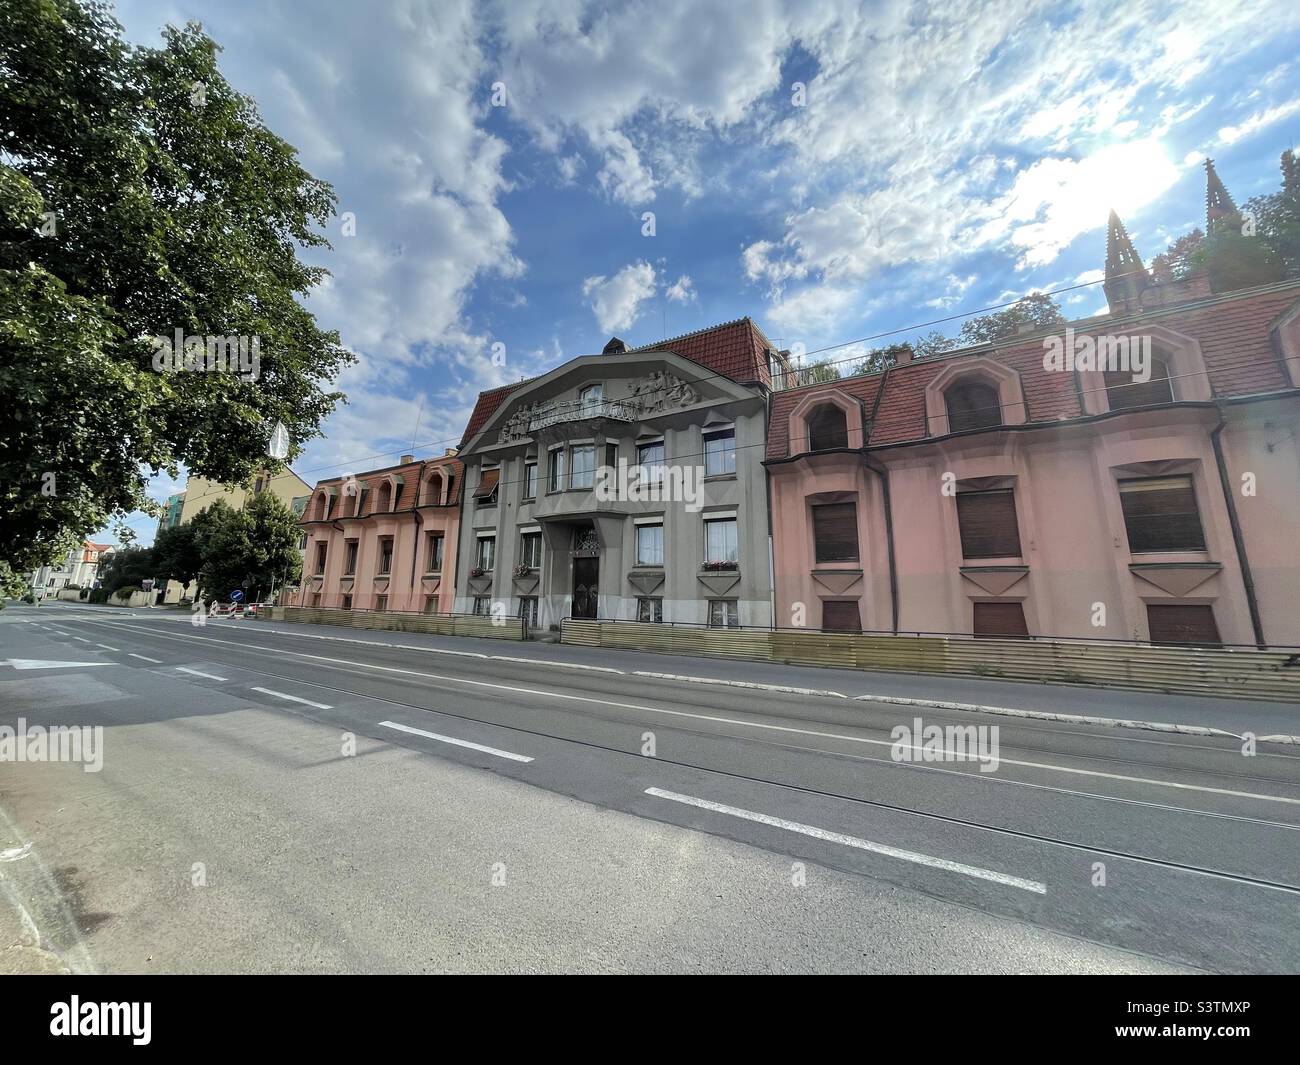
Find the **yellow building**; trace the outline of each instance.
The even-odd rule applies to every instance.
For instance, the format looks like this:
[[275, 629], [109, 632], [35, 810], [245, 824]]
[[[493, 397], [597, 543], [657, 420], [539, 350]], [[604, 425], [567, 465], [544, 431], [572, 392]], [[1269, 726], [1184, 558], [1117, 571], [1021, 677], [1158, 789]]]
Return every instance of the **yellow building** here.
[[[181, 500], [178, 524], [183, 524], [222, 498], [234, 509], [241, 509], [254, 496], [268, 490], [286, 505], [300, 513], [312, 491], [311, 486], [291, 470], [286, 469], [278, 473], [263, 472], [257, 475], [247, 487], [225, 485], [197, 476], [189, 477]], [[195, 581], [186, 589], [177, 581], [168, 581], [163, 602], [170, 604], [178, 603], [182, 597], [192, 598], [197, 590]]]

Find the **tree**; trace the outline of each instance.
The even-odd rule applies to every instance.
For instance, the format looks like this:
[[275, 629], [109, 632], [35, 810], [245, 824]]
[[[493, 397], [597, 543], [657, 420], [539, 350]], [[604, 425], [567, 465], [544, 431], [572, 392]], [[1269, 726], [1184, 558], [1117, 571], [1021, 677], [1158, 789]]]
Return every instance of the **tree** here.
[[107, 564], [99, 575], [101, 589], [110, 595], [121, 588], [131, 586], [138, 587], [154, 576], [153, 549], [127, 546], [119, 549], [111, 555]]
[[937, 330], [933, 330], [914, 342], [913, 347], [917, 358], [928, 358], [953, 349], [957, 342]]
[[971, 319], [963, 324], [959, 333], [959, 339], [962, 345], [972, 345], [1011, 337], [1023, 332], [1036, 332], [1049, 329], [1066, 323], [1053, 297], [1045, 293], [1035, 292], [1018, 300], [1006, 309]]
[[202, 556], [200, 552], [194, 524], [190, 522], [162, 530], [155, 537], [153, 548], [153, 561], [155, 577], [163, 581], [175, 580], [184, 587], [197, 578], [202, 565]]
[[[302, 250], [329, 247], [320, 230], [335, 213], [335, 193], [300, 167], [294, 149], [265, 127], [252, 100], [231, 88], [217, 67], [218, 46], [195, 24], [165, 30], [162, 48], [130, 46], [104, 6], [71, 0], [7, 0], [0, 17], [0, 392], [7, 414], [0, 428], [0, 560], [24, 570], [49, 561], [118, 514], [145, 507], [146, 471], [189, 469], [190, 474], [241, 484], [266, 464], [265, 441], [277, 421], [289, 430], [291, 461], [342, 397], [321, 388], [353, 358], [299, 303], [326, 275], [299, 260]], [[155, 337], [173, 338], [178, 330], [183, 337], [259, 340], [258, 373], [157, 371]]]
[[903, 352], [912, 352], [912, 347], [910, 343], [902, 342], [871, 350], [862, 361], [857, 364], [852, 371], [854, 375], [858, 375], [879, 372], [889, 367], [896, 365], [899, 355]]
[[840, 379], [840, 371], [830, 360], [826, 359], [803, 366], [797, 371], [797, 379], [800, 385], [806, 385], [830, 382]]
[[268, 491], [254, 497], [240, 512], [227, 507], [209, 520], [211, 524], [200, 534], [203, 556], [201, 582], [204, 592], [209, 598], [226, 601], [234, 589], [243, 589], [248, 597], [268, 592], [274, 587], [297, 579], [301, 571], [301, 557], [298, 547], [301, 531], [291, 509]]

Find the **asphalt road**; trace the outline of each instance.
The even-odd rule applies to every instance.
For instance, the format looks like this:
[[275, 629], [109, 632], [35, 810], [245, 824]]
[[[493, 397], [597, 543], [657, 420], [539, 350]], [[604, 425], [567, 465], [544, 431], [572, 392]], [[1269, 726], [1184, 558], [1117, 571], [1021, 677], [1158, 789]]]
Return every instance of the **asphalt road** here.
[[[533, 659], [548, 649], [463, 639], [420, 651], [320, 638], [325, 630], [216, 620], [196, 629], [183, 614], [56, 605], [0, 612], [0, 722], [104, 726], [104, 768], [0, 762], [0, 890], [46, 964], [100, 971], [451, 971], [1298, 972], [1300, 960], [1300, 748], [1266, 744], [1246, 756], [1237, 740], [1030, 721], [607, 672], [606, 658], [564, 647], [563, 665]], [[897, 761], [890, 730], [919, 716], [925, 725], [998, 725], [997, 768], [954, 759]], [[699, 660], [658, 657], [664, 673], [697, 674]]]

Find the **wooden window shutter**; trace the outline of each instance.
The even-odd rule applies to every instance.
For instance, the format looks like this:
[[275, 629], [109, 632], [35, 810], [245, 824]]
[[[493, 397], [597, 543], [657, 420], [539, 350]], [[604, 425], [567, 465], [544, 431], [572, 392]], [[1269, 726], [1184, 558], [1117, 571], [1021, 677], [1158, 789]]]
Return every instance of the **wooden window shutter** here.
[[859, 561], [857, 525], [857, 508], [855, 503], [815, 505], [812, 508], [815, 550], [815, 561], [828, 562]]
[[1190, 475], [1169, 477], [1125, 480], [1118, 483], [1130, 550], [1134, 553], [1168, 551], [1205, 551], [1205, 542]]
[[827, 631], [862, 632], [860, 616], [859, 605], [857, 601], [825, 600], [823, 603], [822, 630]]
[[496, 489], [500, 475], [500, 467], [484, 470], [479, 483], [473, 494], [474, 499], [482, 499], [490, 497]]
[[987, 603], [978, 602], [974, 604], [974, 619], [973, 632], [976, 637], [1028, 637], [1028, 631], [1023, 609], [1023, 604], [1019, 602], [1009, 602]]
[[1148, 604], [1147, 609], [1150, 638], [1153, 643], [1170, 644], [1197, 644], [1220, 645], [1221, 641], [1211, 605], [1173, 604]]
[[1012, 488], [977, 492], [959, 492], [956, 498], [963, 557], [969, 559], [1007, 557], [1017, 557], [1021, 554], [1014, 495]]

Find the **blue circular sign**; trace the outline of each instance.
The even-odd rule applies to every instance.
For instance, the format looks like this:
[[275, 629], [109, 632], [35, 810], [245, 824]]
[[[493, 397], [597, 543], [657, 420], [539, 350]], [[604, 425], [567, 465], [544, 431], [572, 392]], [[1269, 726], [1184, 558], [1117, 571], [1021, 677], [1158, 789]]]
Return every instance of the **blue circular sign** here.
[[240, 602], [244, 597], [244, 592], [240, 589], [236, 589], [231, 592], [231, 599], [235, 602]]

